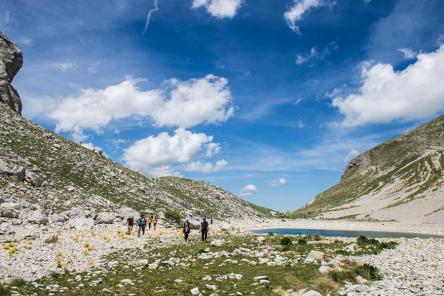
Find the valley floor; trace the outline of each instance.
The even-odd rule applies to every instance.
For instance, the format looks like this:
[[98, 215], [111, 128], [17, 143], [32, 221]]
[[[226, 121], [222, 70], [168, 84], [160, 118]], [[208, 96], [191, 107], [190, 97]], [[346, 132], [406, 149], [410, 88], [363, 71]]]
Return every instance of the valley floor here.
[[[296, 228], [386, 231], [444, 234], [438, 224], [427, 227], [416, 225], [410, 226], [395, 222], [369, 222], [351, 221], [274, 219], [270, 220], [216, 222], [211, 228], [209, 244], [200, 243], [197, 231], [192, 234], [191, 243], [185, 244], [180, 230], [160, 227], [157, 231], [147, 231], [146, 235], [139, 239], [135, 234], [125, 235], [125, 226], [120, 223], [93, 226], [82, 230], [59, 227], [56, 240], [51, 233], [42, 232], [40, 236], [22, 240], [12, 244], [4, 241], [0, 247], [0, 280], [11, 284], [0, 288], [0, 295], [72, 295], [81, 293], [85, 295], [252, 295], [303, 295], [310, 290], [317, 291], [326, 296], [328, 290], [333, 295], [444, 295], [444, 239], [382, 239], [381, 242], [396, 241], [399, 245], [392, 249], [381, 243], [358, 244], [356, 238], [321, 238], [314, 236], [289, 236], [291, 244], [284, 243], [281, 235], [252, 235], [251, 229]], [[369, 269], [360, 267], [364, 262], [378, 268], [382, 279], [374, 278]], [[322, 256], [311, 261], [307, 259], [312, 250], [322, 252]], [[302, 238], [308, 244], [299, 243]], [[16, 278], [23, 278], [26, 282]]]

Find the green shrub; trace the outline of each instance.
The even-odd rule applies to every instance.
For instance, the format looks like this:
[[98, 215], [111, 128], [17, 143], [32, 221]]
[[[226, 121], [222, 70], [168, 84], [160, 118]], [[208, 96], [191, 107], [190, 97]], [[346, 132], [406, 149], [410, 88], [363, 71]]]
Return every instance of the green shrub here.
[[0, 283], [0, 296], [7, 296], [11, 295], [11, 291], [10, 288]]
[[370, 239], [366, 237], [361, 235], [361, 236], [358, 237], [357, 241], [358, 245], [363, 245], [378, 244], [379, 242], [378, 240], [371, 238]]
[[20, 278], [15, 278], [8, 284], [11, 286], [17, 287], [21, 287], [26, 285], [26, 281], [24, 279]]
[[165, 217], [166, 219], [179, 225], [181, 224], [181, 215], [177, 210], [171, 209], [166, 209], [165, 212]]
[[365, 264], [361, 266], [359, 270], [360, 275], [364, 277], [365, 278], [373, 280], [382, 280], [382, 276], [380, 273], [379, 269], [377, 267], [367, 264]]
[[298, 244], [306, 245], [307, 244], [307, 240], [305, 238], [301, 238], [299, 239], [298, 240]]
[[287, 237], [282, 237], [280, 241], [280, 244], [284, 246], [287, 246], [292, 244], [292, 242], [291, 238]]

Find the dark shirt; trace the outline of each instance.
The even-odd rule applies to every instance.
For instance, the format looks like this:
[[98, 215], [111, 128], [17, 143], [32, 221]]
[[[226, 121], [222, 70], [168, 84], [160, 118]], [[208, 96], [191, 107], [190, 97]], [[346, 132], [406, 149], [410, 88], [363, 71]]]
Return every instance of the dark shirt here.
[[203, 221], [201, 224], [201, 231], [203, 232], [207, 232], [208, 230], [209, 225], [207, 221]]
[[133, 226], [134, 224], [134, 219], [130, 217], [130, 218], [127, 219], [127, 222], [129, 226]]

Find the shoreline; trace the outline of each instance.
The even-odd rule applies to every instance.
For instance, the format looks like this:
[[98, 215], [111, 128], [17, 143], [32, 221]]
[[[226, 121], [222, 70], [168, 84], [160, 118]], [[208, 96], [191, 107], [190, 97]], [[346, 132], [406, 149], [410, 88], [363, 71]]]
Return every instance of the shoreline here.
[[327, 230], [350, 231], [361, 231], [384, 232], [397, 232], [414, 234], [429, 235], [444, 236], [444, 224], [431, 224], [419, 223], [397, 222], [364, 221], [342, 220], [327, 220], [305, 219], [265, 219], [267, 220], [255, 221], [250, 220], [230, 221], [230, 226], [239, 228], [243, 231], [252, 232], [259, 230], [274, 229], [308, 229]]

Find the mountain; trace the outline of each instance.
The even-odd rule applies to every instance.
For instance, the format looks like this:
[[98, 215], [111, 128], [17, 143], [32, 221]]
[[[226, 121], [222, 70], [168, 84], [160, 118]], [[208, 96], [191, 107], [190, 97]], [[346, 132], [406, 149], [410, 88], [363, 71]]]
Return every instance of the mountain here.
[[0, 92], [1, 96], [0, 111], [0, 223], [4, 219], [49, 216], [79, 208], [87, 212], [116, 211], [120, 208], [129, 207], [135, 210], [160, 213], [174, 213], [183, 217], [187, 215], [212, 217], [219, 219], [259, 217], [269, 214], [269, 210], [253, 205], [220, 188], [201, 182], [175, 177], [148, 178], [117, 163], [96, 152], [70, 141], [34, 124], [20, 116], [21, 108], [20, 97], [10, 83], [22, 64], [20, 51], [4, 34], [0, 33]]
[[351, 160], [339, 183], [317, 196], [303, 208], [296, 211], [296, 216], [316, 216], [324, 218], [347, 218], [371, 220], [392, 220], [431, 223], [444, 221], [444, 115], [443, 115], [413, 130], [377, 146]]

